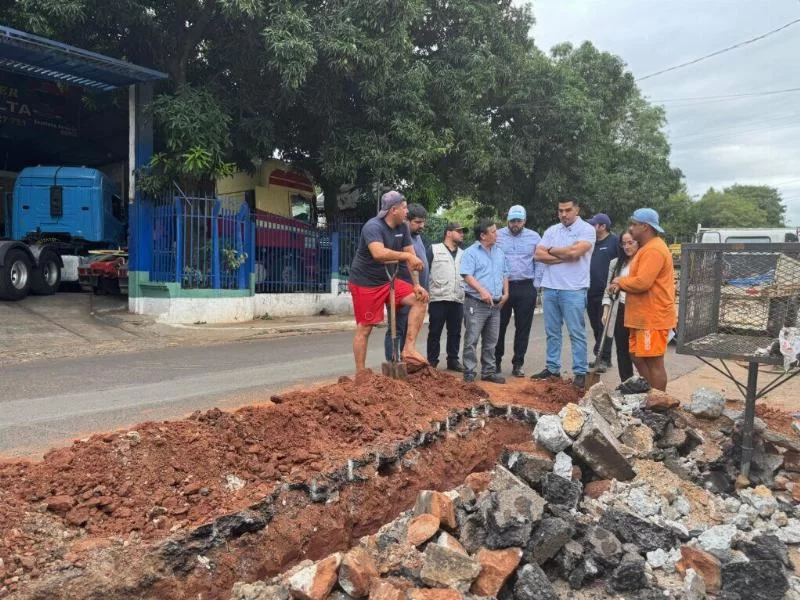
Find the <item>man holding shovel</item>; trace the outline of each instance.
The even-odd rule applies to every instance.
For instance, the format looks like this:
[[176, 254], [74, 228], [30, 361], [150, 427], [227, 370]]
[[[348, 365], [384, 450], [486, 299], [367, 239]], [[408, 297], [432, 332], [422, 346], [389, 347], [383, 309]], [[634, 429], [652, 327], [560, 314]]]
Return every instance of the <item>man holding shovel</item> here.
[[[423, 263], [415, 254], [407, 222], [408, 207], [404, 197], [398, 191], [389, 191], [381, 197], [381, 211], [363, 226], [357, 250], [351, 265], [348, 287], [352, 297], [357, 326], [353, 343], [353, 349], [357, 373], [365, 369], [368, 340], [373, 327], [384, 320], [384, 306], [390, 297], [390, 279], [386, 268], [391, 273], [401, 265], [391, 263], [405, 263], [410, 272], [417, 273], [423, 269]], [[410, 364], [427, 364], [426, 359], [415, 349], [415, 341], [423, 322], [428, 295], [417, 279], [413, 285], [395, 277], [395, 306], [410, 306], [408, 324], [403, 352], [399, 358]]]

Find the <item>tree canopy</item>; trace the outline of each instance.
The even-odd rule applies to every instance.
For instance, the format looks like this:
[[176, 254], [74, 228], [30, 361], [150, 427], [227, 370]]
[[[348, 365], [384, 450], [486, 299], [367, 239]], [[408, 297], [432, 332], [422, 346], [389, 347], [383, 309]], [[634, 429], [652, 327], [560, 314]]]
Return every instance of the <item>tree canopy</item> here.
[[710, 188], [694, 206], [693, 211], [696, 221], [706, 227], [784, 227], [785, 206], [777, 189], [766, 186], [753, 186], [733, 185], [720, 191]]
[[280, 156], [309, 171], [325, 192], [328, 213], [336, 212], [335, 194], [341, 184], [356, 184], [366, 191], [394, 185], [433, 209], [466, 197], [502, 215], [512, 203], [526, 206], [531, 225], [540, 227], [554, 222], [555, 201], [564, 194], [580, 197], [587, 212], [604, 211], [619, 223], [643, 203], [662, 210], [681, 189], [681, 171], [670, 167], [664, 110], [644, 100], [623, 60], [586, 42], [576, 47], [565, 43], [544, 54], [529, 36], [534, 21], [530, 8], [501, 0], [167, 0], [0, 0], [0, 8], [14, 26], [168, 72], [170, 80], [160, 85], [155, 114], [162, 172], [197, 183], [225, 172], [230, 162], [249, 170], [253, 160]]

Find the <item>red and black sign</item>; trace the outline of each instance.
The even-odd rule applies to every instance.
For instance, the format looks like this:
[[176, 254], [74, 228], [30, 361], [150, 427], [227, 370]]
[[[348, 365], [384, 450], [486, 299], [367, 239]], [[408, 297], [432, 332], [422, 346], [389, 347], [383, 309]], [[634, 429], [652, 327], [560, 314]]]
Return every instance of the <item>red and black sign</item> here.
[[82, 90], [77, 87], [57, 84], [37, 79], [20, 77], [0, 72], [0, 128], [6, 132], [10, 129], [25, 130], [29, 132], [44, 132], [69, 137], [78, 137], [81, 113]]

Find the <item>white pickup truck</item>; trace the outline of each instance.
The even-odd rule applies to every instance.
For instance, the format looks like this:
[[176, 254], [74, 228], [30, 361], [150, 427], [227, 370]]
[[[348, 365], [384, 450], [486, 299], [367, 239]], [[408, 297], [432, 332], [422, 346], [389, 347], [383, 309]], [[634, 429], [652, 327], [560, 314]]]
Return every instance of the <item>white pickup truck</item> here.
[[800, 228], [702, 228], [699, 224], [695, 236], [695, 243], [777, 243], [798, 242]]

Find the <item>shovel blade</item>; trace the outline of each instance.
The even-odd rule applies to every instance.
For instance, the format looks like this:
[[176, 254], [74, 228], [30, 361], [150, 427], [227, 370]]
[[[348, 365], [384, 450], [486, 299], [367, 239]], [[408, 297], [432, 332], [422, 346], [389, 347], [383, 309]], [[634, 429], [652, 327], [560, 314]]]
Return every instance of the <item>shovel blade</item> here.
[[585, 383], [585, 389], [587, 390], [600, 381], [600, 375], [594, 370], [593, 370], [586, 374]]
[[408, 370], [405, 362], [384, 362], [382, 365], [382, 375], [395, 379], [406, 380], [408, 377]]

